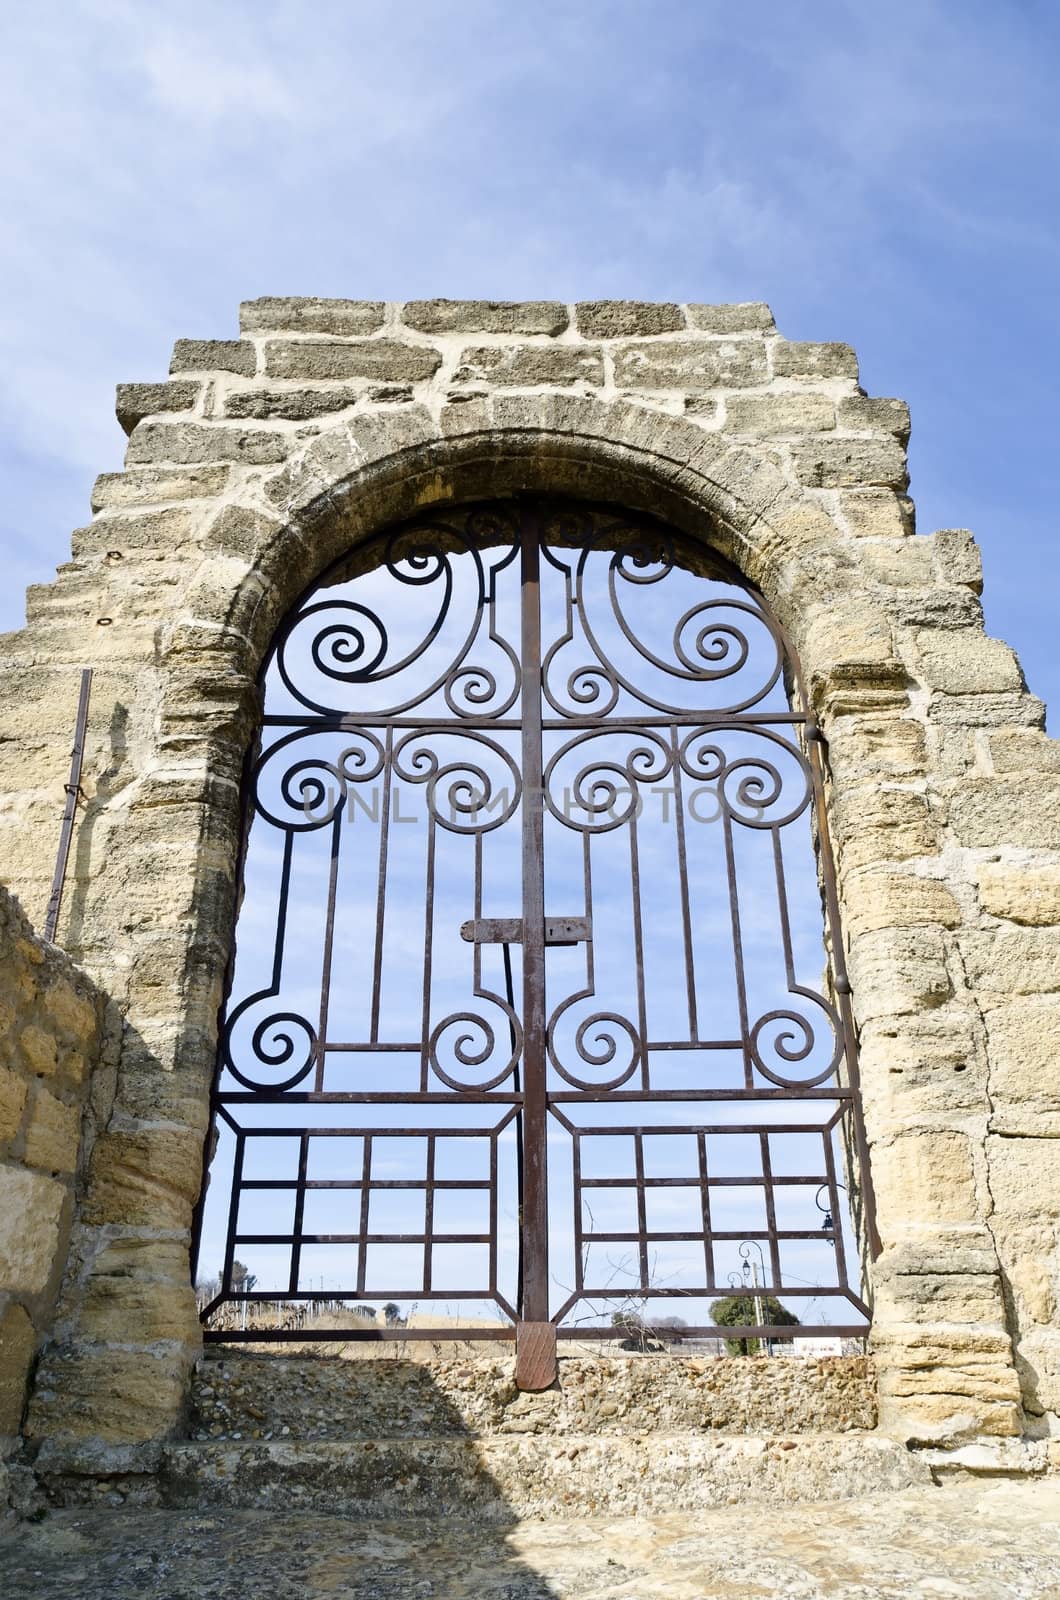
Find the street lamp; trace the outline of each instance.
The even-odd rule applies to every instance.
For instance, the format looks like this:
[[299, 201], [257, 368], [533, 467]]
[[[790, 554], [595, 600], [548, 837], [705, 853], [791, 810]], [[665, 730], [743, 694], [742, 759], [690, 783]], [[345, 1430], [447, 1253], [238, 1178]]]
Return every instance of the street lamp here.
[[[765, 1324], [764, 1303], [757, 1291], [767, 1280], [764, 1255], [760, 1242], [751, 1240], [740, 1243], [739, 1252], [743, 1264], [741, 1273], [731, 1272], [729, 1276], [729, 1284], [734, 1287], [753, 1287], [756, 1292], [753, 1297], [753, 1302], [757, 1324], [761, 1326]], [[773, 1356], [772, 1339], [765, 1337], [761, 1341], [768, 1356]], [[756, 1260], [753, 1252], [757, 1252]]]

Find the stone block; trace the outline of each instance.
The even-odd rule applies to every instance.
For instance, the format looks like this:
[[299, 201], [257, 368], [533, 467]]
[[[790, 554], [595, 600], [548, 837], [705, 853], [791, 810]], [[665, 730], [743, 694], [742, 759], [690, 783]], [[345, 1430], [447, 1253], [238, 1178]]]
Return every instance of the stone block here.
[[29, 1072], [41, 1076], [50, 1076], [55, 1073], [58, 1065], [58, 1043], [53, 1033], [40, 1027], [34, 1022], [21, 1029], [19, 1036], [19, 1045]]
[[929, 587], [935, 583], [931, 550], [927, 542], [914, 538], [865, 541], [858, 547], [858, 559], [867, 576], [876, 582], [898, 587]]
[[1060, 741], [1047, 737], [1039, 729], [1025, 728], [1007, 728], [988, 735], [987, 742], [993, 768], [998, 774], [1017, 773], [1042, 773], [1060, 776]]
[[563, 303], [551, 301], [506, 302], [433, 299], [407, 302], [402, 308], [401, 319], [406, 326], [427, 334], [476, 333], [557, 335], [567, 328], [569, 320], [567, 308]]
[[856, 380], [858, 376], [858, 366], [856, 354], [850, 346], [842, 343], [822, 343], [791, 341], [777, 339], [772, 346], [774, 376], [799, 379], [850, 378]]
[[125, 383], [117, 385], [116, 398], [116, 416], [124, 431], [129, 434], [144, 417], [158, 413], [186, 412], [193, 409], [199, 397], [200, 384], [188, 381], [154, 383]]
[[944, 529], [933, 533], [932, 543], [940, 576], [948, 583], [967, 586], [977, 595], [982, 592], [983, 582], [981, 554], [972, 533], [964, 529]]
[[16, 1136], [20, 1128], [28, 1091], [25, 1078], [0, 1065], [0, 1142], [11, 1140]]
[[961, 694], [1014, 691], [1024, 688], [1023, 676], [1014, 652], [1000, 640], [993, 639], [973, 627], [958, 631], [924, 630], [915, 635], [921, 674], [928, 687], [950, 694]]
[[711, 341], [669, 340], [655, 343], [639, 342], [622, 347], [615, 355], [615, 381], [620, 388], [648, 390], [678, 389], [691, 392], [719, 388], [745, 388], [767, 383], [768, 377], [764, 345], [754, 340]]
[[352, 337], [368, 335], [382, 327], [385, 313], [385, 303], [381, 301], [365, 301], [311, 297], [278, 297], [266, 296], [242, 303], [240, 307], [240, 328], [243, 333], [289, 332], [326, 334], [338, 337]]
[[846, 717], [838, 720], [830, 734], [829, 753], [830, 766], [844, 784], [870, 778], [897, 780], [922, 776], [926, 771], [926, 743], [923, 725], [910, 717], [891, 715]]
[[835, 424], [835, 404], [828, 396], [808, 392], [730, 396], [726, 403], [725, 426], [736, 433], [753, 435], [758, 437], [767, 436], [815, 433], [833, 428]]
[[672, 303], [663, 303], [614, 300], [579, 303], [575, 309], [576, 330], [585, 338], [622, 338], [641, 335], [654, 335], [682, 330], [685, 326], [685, 318], [680, 306]]
[[993, 848], [1005, 844], [1034, 849], [1060, 849], [1060, 778], [1038, 777], [1033, 780], [1021, 776], [965, 779], [950, 799], [948, 820], [956, 843], [977, 848]]
[[12, 1437], [19, 1432], [25, 1401], [27, 1383], [36, 1348], [36, 1334], [29, 1316], [20, 1304], [10, 1303], [0, 1316], [0, 1439]]
[[238, 390], [229, 394], [224, 401], [224, 417], [229, 418], [265, 420], [278, 419], [308, 421], [354, 406], [363, 393], [357, 388], [337, 386], [333, 388], [303, 389]]
[[242, 340], [194, 340], [180, 339], [175, 344], [170, 364], [170, 373], [224, 371], [248, 377], [256, 372], [257, 353], [253, 344]]
[[103, 474], [95, 479], [91, 502], [93, 512], [174, 501], [191, 500], [214, 497], [224, 492], [232, 470], [227, 464], [186, 468], [174, 467], [152, 467], [130, 468], [123, 472]]
[[926, 716], [936, 726], [961, 728], [966, 731], [977, 728], [1022, 727], [1044, 730], [1046, 711], [1043, 701], [1025, 691], [992, 694], [962, 695], [932, 694]]
[[1060, 995], [1028, 996], [995, 1006], [985, 1013], [990, 1067], [990, 1096], [993, 1107], [992, 1126], [997, 1132], [1009, 1135], [1060, 1135], [1060, 1072], [1056, 1069], [1060, 1056]]
[[885, 486], [901, 490], [909, 483], [904, 448], [895, 440], [877, 437], [869, 439], [831, 437], [826, 435], [793, 447], [793, 460], [800, 482], [812, 488], [839, 488], [858, 485]]
[[255, 465], [278, 463], [286, 460], [291, 444], [290, 437], [285, 434], [206, 423], [177, 424], [148, 421], [140, 424], [130, 438], [126, 459], [130, 465], [160, 462], [192, 465], [214, 462], [232, 462]]
[[904, 400], [889, 398], [875, 398], [858, 395], [840, 398], [837, 411], [837, 425], [843, 429], [887, 433], [892, 435], [904, 444], [908, 442], [910, 431], [910, 419], [908, 406]]
[[126, 1345], [133, 1343], [154, 1343], [165, 1340], [181, 1340], [193, 1345], [201, 1335], [194, 1291], [186, 1278], [169, 1281], [122, 1271], [112, 1274], [97, 1268], [87, 1283], [78, 1328], [83, 1337], [99, 1344]]
[[1019, 1222], [1038, 1217], [1052, 1220], [1060, 1217], [1060, 1139], [1044, 1137], [1009, 1137], [990, 1135], [987, 1139], [987, 1156], [990, 1173], [990, 1184], [995, 1210], [999, 1215]]
[[171, 1436], [181, 1416], [191, 1361], [189, 1352], [173, 1343], [150, 1349], [125, 1349], [102, 1346], [49, 1347], [41, 1359], [24, 1431], [30, 1439], [67, 1440], [85, 1438], [128, 1444]]
[[64, 1185], [53, 1179], [20, 1167], [0, 1164], [0, 1215], [4, 1220], [0, 1232], [0, 1285], [15, 1294], [36, 1295], [46, 1289], [54, 1267], [60, 1239], [60, 1225], [66, 1193]]
[[25, 1135], [25, 1160], [29, 1166], [48, 1171], [56, 1175], [70, 1175], [76, 1169], [80, 1143], [81, 1107], [64, 1103], [42, 1085], [38, 1083]]
[[111, 1131], [98, 1138], [92, 1153], [88, 1193], [82, 1208], [82, 1221], [91, 1226], [111, 1223], [166, 1228], [186, 1228], [190, 1222], [192, 1204], [197, 1196], [201, 1174], [202, 1142], [197, 1131], [172, 1128], [151, 1128], [132, 1131]]
[[1020, 867], [1004, 863], [985, 863], [980, 867], [978, 879], [981, 905], [988, 914], [1026, 925], [1041, 926], [1060, 924], [1060, 864]]
[[71, 543], [75, 559], [81, 560], [102, 554], [125, 556], [133, 551], [140, 557], [156, 557], [163, 560], [170, 558], [175, 550], [189, 542], [199, 527], [202, 511], [184, 506], [170, 506], [162, 508], [152, 508], [117, 516], [104, 514], [83, 528], [74, 530]]
[[390, 337], [344, 342], [309, 339], [269, 342], [266, 347], [265, 371], [269, 377], [300, 380], [344, 380], [360, 378], [393, 382], [414, 383], [430, 379], [440, 367], [442, 358], [439, 351], [420, 345], [405, 344]]
[[598, 386], [603, 383], [603, 361], [599, 350], [576, 345], [469, 346], [461, 352], [454, 380], [459, 384], [478, 384], [487, 383], [504, 386], [564, 385], [586, 383]]
[[977, 1221], [979, 1216], [969, 1140], [965, 1134], [950, 1131], [921, 1128], [873, 1146], [871, 1160], [881, 1236], [885, 1245], [902, 1239], [909, 1231]]
[[892, 1017], [940, 1005], [949, 999], [952, 991], [946, 963], [946, 952], [943, 936], [939, 928], [921, 927], [900, 929], [886, 928], [862, 934], [853, 940], [849, 956], [849, 967], [855, 1013], [860, 1023], [872, 1018]]
[[939, 843], [938, 830], [923, 795], [910, 790], [880, 785], [873, 788], [859, 788], [835, 797], [833, 804], [834, 834], [843, 871], [851, 871], [892, 861], [903, 861], [919, 856], [936, 855]]
[[1060, 930], [1052, 928], [1000, 927], [989, 930], [966, 930], [957, 935], [970, 982], [979, 990], [983, 1004], [997, 1003], [998, 998], [1060, 991]]
[[760, 302], [717, 304], [691, 303], [686, 308], [689, 325], [698, 330], [712, 334], [727, 335], [745, 332], [772, 332], [775, 326], [773, 315], [768, 305]]
[[952, 1114], [956, 1111], [982, 1111], [987, 1089], [985, 1053], [976, 1017], [952, 1003], [923, 1013], [869, 1020], [860, 1030], [860, 1058], [867, 1122], [874, 1137], [901, 1130], [922, 1115]]
[[847, 933], [853, 937], [881, 929], [935, 925], [946, 928], [956, 927], [961, 922], [961, 910], [950, 889], [938, 879], [907, 873], [871, 871], [851, 875], [845, 880], [843, 892], [843, 917]]
[[913, 532], [911, 509], [907, 497], [891, 489], [870, 487], [861, 489], [844, 489], [839, 496], [840, 513], [851, 533], [858, 538], [876, 538], [899, 539], [911, 536]]

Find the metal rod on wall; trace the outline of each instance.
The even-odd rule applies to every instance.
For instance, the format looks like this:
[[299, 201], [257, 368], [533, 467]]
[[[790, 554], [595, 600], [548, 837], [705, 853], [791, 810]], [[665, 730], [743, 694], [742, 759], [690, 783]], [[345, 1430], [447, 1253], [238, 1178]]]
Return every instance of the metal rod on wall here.
[[44, 937], [54, 943], [57, 931], [78, 798], [81, 792], [80, 784], [83, 762], [89, 700], [93, 672], [91, 668], [84, 668], [81, 673], [79, 698], [69, 776], [55, 869], [45, 920]]

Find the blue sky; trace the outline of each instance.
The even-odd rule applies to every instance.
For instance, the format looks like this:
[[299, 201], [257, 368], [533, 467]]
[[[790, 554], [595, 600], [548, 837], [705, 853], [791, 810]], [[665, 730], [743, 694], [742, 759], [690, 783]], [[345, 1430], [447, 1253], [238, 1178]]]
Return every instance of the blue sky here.
[[24, 583], [48, 579], [87, 513], [91, 478], [120, 464], [123, 439], [112, 414], [114, 383], [162, 376], [175, 337], [232, 335], [238, 300], [265, 293], [768, 300], [788, 337], [849, 340], [857, 346], [868, 391], [908, 397], [913, 409], [912, 473], [922, 528], [970, 525], [985, 550], [988, 624], [1020, 650], [1033, 689], [1059, 701], [1060, 669], [1051, 646], [1060, 562], [1053, 533], [1053, 376], [1057, 338], [1057, 78], [1060, 13], [1048, 0], [894, 0], [885, 8], [850, 0], [731, 4], [710, 0], [388, 0], [137, 5], [121, 0], [48, 0], [6, 9], [0, 60], [5, 129], [0, 178], [7, 247], [0, 262], [2, 546], [10, 579], [0, 599], [0, 626], [20, 624]]

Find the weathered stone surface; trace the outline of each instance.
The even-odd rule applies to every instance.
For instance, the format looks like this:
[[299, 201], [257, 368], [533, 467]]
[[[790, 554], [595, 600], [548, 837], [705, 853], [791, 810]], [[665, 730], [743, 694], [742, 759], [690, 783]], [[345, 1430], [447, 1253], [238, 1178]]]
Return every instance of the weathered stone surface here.
[[116, 402], [116, 416], [127, 435], [145, 417], [156, 413], [185, 412], [193, 409], [199, 397], [200, 387], [197, 383], [185, 381], [156, 383], [125, 383], [117, 385]]
[[900, 539], [910, 536], [913, 532], [908, 501], [905, 496], [885, 487], [847, 488], [839, 493], [840, 514], [852, 534], [859, 538], [877, 538]]
[[290, 443], [279, 433], [251, 430], [206, 423], [174, 424], [148, 421], [140, 424], [130, 438], [126, 459], [129, 464], [156, 463], [196, 464], [214, 462], [240, 462], [257, 465], [280, 462], [286, 458]]
[[1026, 925], [1042, 926], [1060, 923], [1060, 863], [1023, 868], [1002, 863], [986, 863], [979, 870], [979, 893], [983, 909], [992, 915]]
[[987, 1140], [987, 1154], [990, 1170], [991, 1191], [996, 1212], [1022, 1222], [1030, 1217], [1060, 1218], [1060, 1139], [1044, 1137], [1002, 1137], [991, 1135]]
[[101, 474], [95, 481], [92, 496], [92, 508], [94, 512], [169, 501], [209, 498], [223, 493], [232, 470], [226, 464], [187, 468], [163, 468], [153, 467], [131, 468], [121, 473]]
[[169, 1437], [181, 1412], [190, 1366], [190, 1357], [172, 1342], [142, 1349], [86, 1345], [80, 1348], [51, 1345], [42, 1354], [25, 1427], [27, 1438], [63, 1440], [85, 1439], [125, 1445]]
[[778, 377], [801, 378], [858, 378], [858, 366], [856, 354], [850, 346], [840, 343], [819, 343], [790, 341], [780, 338], [772, 346], [773, 372]]
[[940, 574], [949, 583], [966, 585], [976, 594], [981, 593], [983, 582], [981, 554], [972, 534], [966, 529], [947, 529], [938, 531], [931, 537]]
[[812, 488], [836, 488], [858, 484], [881, 485], [903, 490], [909, 480], [904, 450], [896, 441], [880, 438], [867, 439], [830, 437], [826, 435], [793, 447], [793, 458], [800, 481]]
[[948, 694], [965, 694], [1019, 690], [1024, 687], [1023, 677], [1015, 654], [1008, 646], [973, 629], [964, 629], [957, 632], [930, 630], [917, 635], [917, 645], [924, 681], [931, 687]]
[[839, 1433], [875, 1426], [875, 1375], [871, 1361], [859, 1356], [797, 1359], [676, 1357], [663, 1363], [639, 1358], [563, 1356], [557, 1385], [541, 1394], [521, 1394], [515, 1387], [512, 1357], [464, 1361], [360, 1360], [354, 1347], [339, 1347], [344, 1358], [307, 1361], [297, 1357], [207, 1357], [199, 1365], [193, 1391], [193, 1439], [294, 1437], [317, 1440], [373, 1439], [392, 1435], [640, 1435], [709, 1430], [731, 1433]]
[[992, 1125], [996, 1131], [1007, 1134], [1060, 1136], [1060, 1074], [1056, 1071], [1060, 1053], [1060, 995], [1029, 996], [990, 1009], [986, 1016], [990, 1070], [990, 1094], [993, 1108]]
[[829, 397], [811, 393], [784, 393], [761, 395], [739, 395], [729, 398], [726, 403], [725, 426], [738, 433], [763, 436], [814, 433], [835, 427], [835, 405]]
[[965, 1134], [924, 1128], [908, 1132], [885, 1143], [876, 1143], [872, 1153], [872, 1169], [877, 1195], [880, 1224], [885, 1244], [901, 1237], [906, 1230], [973, 1221], [977, 1215], [977, 1203], [969, 1140]]
[[[983, 1446], [927, 1452], [943, 1486], [926, 1481], [900, 1492], [878, 1493], [888, 1474], [881, 1468], [874, 1482], [857, 1472], [861, 1495], [812, 1506], [775, 1499], [769, 1508], [767, 1549], [748, 1550], [748, 1510], [740, 1503], [692, 1510], [678, 1491], [671, 1508], [651, 1516], [576, 1519], [569, 1503], [556, 1521], [517, 1521], [515, 1514], [454, 1519], [431, 1512], [398, 1522], [363, 1521], [353, 1539], [346, 1517], [306, 1510], [300, 1498], [268, 1509], [223, 1510], [205, 1501], [194, 1512], [80, 1505], [19, 1528], [0, 1544], [0, 1582], [11, 1596], [33, 1593], [37, 1600], [142, 1600], [174, 1571], [188, 1595], [267, 1593], [279, 1600], [330, 1600], [336, 1595], [462, 1594], [480, 1600], [537, 1600], [552, 1595], [601, 1600], [618, 1592], [646, 1600], [750, 1600], [754, 1593], [837, 1600], [946, 1595], [965, 1600], [1048, 1600], [1059, 1581], [1060, 1486], [1045, 1471], [1048, 1447], [1045, 1441], [1004, 1454]], [[804, 1456], [796, 1453], [791, 1472], [805, 1472]]]
[[37, 1086], [26, 1130], [24, 1149], [25, 1159], [30, 1166], [65, 1175], [72, 1174], [76, 1167], [80, 1143], [81, 1107], [79, 1103], [68, 1104], [59, 1099], [42, 1085]]
[[90, 1194], [81, 1214], [89, 1224], [116, 1223], [178, 1228], [189, 1224], [191, 1206], [197, 1194], [202, 1143], [194, 1130], [153, 1128], [136, 1131], [109, 1131], [95, 1143], [90, 1174]]
[[847, 870], [934, 854], [938, 845], [938, 832], [923, 795], [911, 790], [881, 785], [875, 788], [853, 791], [841, 799], [837, 797], [835, 834], [843, 867]]
[[383, 324], [385, 309], [384, 302], [310, 297], [278, 297], [266, 296], [242, 303], [240, 307], [240, 328], [245, 333], [276, 332], [321, 333], [340, 337], [363, 336], [377, 331]]
[[767, 379], [766, 358], [762, 346], [756, 341], [704, 341], [672, 340], [658, 343], [640, 342], [622, 347], [615, 355], [615, 381], [622, 388], [653, 390], [680, 389], [691, 392], [716, 388], [742, 388], [765, 383]]
[[420, 345], [406, 345], [389, 337], [345, 342], [306, 339], [295, 341], [272, 340], [266, 347], [265, 371], [269, 377], [306, 380], [383, 379], [393, 382], [418, 382], [431, 378], [441, 364], [441, 354], [437, 351]]
[[1060, 774], [1060, 741], [1047, 737], [1037, 729], [1019, 727], [1000, 730], [987, 735], [987, 746], [995, 772], [1006, 774], [1010, 772]]
[[0, 1439], [18, 1434], [25, 1401], [26, 1385], [36, 1346], [36, 1334], [29, 1315], [21, 1305], [10, 1303], [0, 1313]]
[[174, 374], [187, 371], [208, 372], [217, 370], [251, 377], [256, 370], [257, 354], [253, 345], [247, 340], [194, 340], [180, 339], [175, 344], [170, 364], [170, 372]]
[[433, 300], [406, 302], [400, 316], [406, 326], [428, 334], [473, 333], [557, 335], [567, 329], [569, 318], [567, 307], [561, 302], [535, 301], [527, 302]]
[[38, 1295], [46, 1288], [53, 1269], [59, 1244], [60, 1223], [66, 1191], [63, 1185], [49, 1177], [11, 1165], [0, 1165], [0, 1214], [5, 1219], [0, 1235], [0, 1285], [17, 1294]]
[[998, 996], [1044, 993], [1060, 990], [1060, 941], [1050, 928], [1014, 928], [1001, 926], [991, 930], [967, 930], [958, 937], [970, 981], [981, 990], [985, 1003], [995, 1003]]
[[690, 326], [705, 332], [723, 335], [745, 332], [772, 332], [774, 328], [773, 315], [768, 305], [760, 302], [720, 304], [691, 303], [686, 308]]
[[0, 1141], [15, 1139], [20, 1127], [28, 1093], [27, 1081], [24, 1077], [4, 1066], [0, 1066]]
[[335, 387], [324, 389], [301, 389], [243, 390], [230, 393], [224, 402], [224, 416], [231, 418], [266, 420], [276, 418], [300, 421], [310, 420], [353, 406], [361, 396], [362, 390], [348, 387]]
[[461, 351], [454, 381], [459, 384], [481, 384], [485, 382], [506, 386], [565, 385], [576, 383], [602, 384], [603, 380], [603, 363], [599, 351], [576, 345], [472, 346]]
[[616, 300], [579, 303], [575, 308], [576, 330], [585, 338], [611, 338], [663, 334], [685, 328], [685, 318], [680, 306], [675, 304]]
[[951, 996], [952, 987], [947, 969], [945, 940], [937, 927], [885, 928], [862, 934], [853, 941], [849, 956], [849, 965], [856, 1013], [860, 1021], [871, 1017], [896, 1016], [940, 1005]]
[[976, 847], [995, 847], [1005, 844], [1035, 849], [1060, 849], [1060, 778], [1038, 777], [1031, 782], [1024, 776], [967, 779], [951, 797], [949, 805], [949, 824], [955, 839], [959, 844]]
[[883, 398], [871, 398], [859, 395], [840, 398], [837, 410], [837, 423], [840, 428], [859, 431], [883, 432], [892, 434], [904, 444], [908, 441], [910, 430], [909, 408], [905, 402], [899, 399]]
[[848, 933], [853, 937], [879, 929], [936, 925], [947, 928], [955, 927], [961, 920], [960, 907], [950, 889], [940, 879], [915, 874], [878, 871], [850, 875], [845, 886], [845, 922]]

